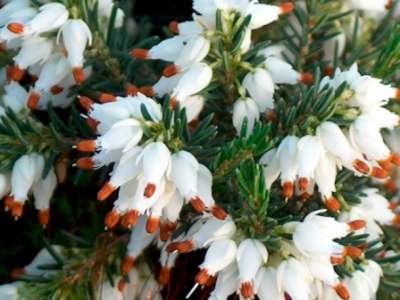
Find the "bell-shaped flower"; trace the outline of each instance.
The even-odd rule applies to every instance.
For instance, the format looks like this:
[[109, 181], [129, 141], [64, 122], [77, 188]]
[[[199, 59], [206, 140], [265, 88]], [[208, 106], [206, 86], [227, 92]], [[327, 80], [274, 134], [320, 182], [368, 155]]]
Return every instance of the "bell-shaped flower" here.
[[242, 99], [238, 99], [235, 103], [233, 107], [233, 114], [232, 121], [238, 135], [239, 135], [242, 129], [244, 121], [247, 120], [246, 133], [247, 136], [251, 134], [254, 128], [255, 122], [260, 118], [260, 114], [259, 109], [256, 103], [253, 99], [249, 98]]
[[269, 73], [265, 69], [259, 68], [255, 68], [254, 72], [248, 73], [245, 77], [243, 81], [243, 85], [246, 89], [252, 99], [256, 102], [258, 106], [260, 111], [263, 112], [267, 109], [270, 109], [274, 107], [274, 102], [273, 98], [274, 92], [274, 82]]
[[181, 52], [185, 45], [187, 38], [182, 36], [174, 36], [174, 37], [161, 41], [160, 43], [154, 46], [150, 50], [144, 49], [133, 49], [132, 54], [135, 58], [142, 59], [155, 59], [174, 62], [178, 59]]
[[295, 84], [302, 81], [302, 75], [298, 72], [288, 63], [281, 59], [274, 56], [270, 56], [264, 61], [265, 67], [271, 78], [275, 84]]
[[210, 49], [210, 41], [203, 36], [199, 35], [189, 38], [179, 54], [178, 59], [174, 60], [175, 64], [179, 69], [193, 63], [201, 62], [207, 55]]
[[[219, 272], [218, 275], [214, 290], [211, 292], [209, 300], [224, 300], [228, 298], [232, 294], [236, 291], [239, 284], [238, 277], [238, 272], [236, 262], [234, 262]], [[280, 300], [282, 299], [277, 299]]]
[[375, 107], [364, 111], [362, 115], [366, 115], [368, 119], [372, 120], [375, 125], [379, 128], [385, 128], [392, 129], [398, 125], [400, 120], [399, 115], [393, 112], [392, 112], [385, 108], [381, 107]]
[[20, 297], [18, 291], [18, 283], [15, 282], [13, 283], [4, 284], [0, 285], [0, 298], [12, 300], [18, 300]]
[[183, 150], [176, 153], [172, 154], [171, 159], [171, 167], [170, 178], [174, 183], [181, 194], [187, 199], [191, 199], [191, 197], [197, 193], [197, 188], [198, 174], [199, 164], [196, 158], [190, 153]]
[[26, 107], [26, 103], [28, 94], [24, 88], [17, 82], [11, 82], [5, 85], [4, 86], [5, 93], [3, 96], [3, 100], [4, 106], [8, 107], [13, 111], [16, 113], [20, 112], [22, 109]]
[[10, 175], [8, 174], [6, 174], [0, 173], [0, 198], [2, 198], [7, 195], [10, 191], [11, 187], [10, 179]]
[[224, 269], [230, 265], [235, 259], [237, 250], [236, 243], [229, 239], [218, 239], [220, 240], [213, 241], [207, 251], [203, 263], [199, 266], [200, 270], [195, 279], [198, 284], [203, 285], [207, 284], [210, 277], [215, 276], [216, 273]]
[[67, 21], [69, 14], [68, 10], [62, 3], [56, 3], [48, 3], [43, 5], [39, 8], [39, 12], [33, 19], [28, 22], [23, 30], [30, 34], [38, 34], [55, 30], [59, 28]]
[[5, 25], [12, 20], [12, 18], [13, 14], [26, 8], [29, 8], [30, 4], [31, 4], [29, 0], [12, 0], [14, 1], [9, 1], [2, 6], [0, 10], [0, 27], [4, 26]]
[[142, 110], [142, 106], [144, 106], [152, 120], [156, 122], [161, 121], [162, 117], [161, 105], [152, 99], [146, 96], [139, 92], [136, 96], [132, 97], [123, 98], [121, 97], [117, 97], [117, 102], [120, 101], [124, 102], [133, 118], [140, 120], [145, 120]]
[[254, 297], [255, 292], [254, 287], [254, 283], [257, 273], [261, 266], [267, 262], [268, 257], [268, 253], [266, 247], [259, 241], [255, 239], [245, 239], [239, 244], [236, 258], [238, 266], [240, 285], [240, 291], [242, 296], [246, 299], [250, 299]]
[[[113, 0], [99, 0], [98, 3], [98, 7], [97, 12], [99, 19], [100, 24], [104, 24], [104, 25], [103, 29], [108, 27], [108, 23], [111, 16], [112, 11], [115, 4]], [[125, 16], [123, 10], [117, 7], [116, 11], [115, 22], [114, 27], [118, 28], [122, 27], [123, 23], [124, 17]]]
[[298, 149], [297, 145], [299, 140], [296, 136], [286, 136], [283, 140], [279, 146], [278, 151], [281, 173], [281, 182], [283, 190], [283, 194], [285, 198], [289, 199], [293, 196], [294, 190], [294, 185], [293, 183], [296, 177], [298, 170], [297, 153]]
[[281, 171], [280, 168], [280, 164], [278, 152], [276, 148], [274, 148], [264, 154], [260, 159], [260, 163], [263, 167], [263, 172], [265, 181], [265, 185], [267, 189], [269, 189], [279, 176]]
[[294, 9], [294, 5], [291, 3], [283, 3], [279, 6], [271, 5], [255, 2], [250, 2], [247, 9], [246, 14], [251, 16], [251, 20], [249, 26], [252, 29], [256, 29], [273, 22], [277, 20], [281, 14], [285, 14], [289, 13]]
[[65, 22], [65, 23], [58, 34], [62, 34], [63, 42], [65, 48], [67, 52], [67, 58], [71, 64], [72, 70], [75, 80], [76, 84], [81, 84], [85, 80], [84, 75], [83, 69], [84, 57], [84, 52], [87, 46], [92, 43], [92, 35], [90, 29], [84, 21], [80, 19], [72, 19]]
[[256, 293], [259, 299], [262, 300], [276, 299], [277, 300], [285, 300], [284, 294], [278, 290], [277, 275], [277, 270], [273, 268], [269, 267], [267, 268], [263, 267], [258, 270], [256, 277], [255, 287]]
[[50, 200], [52, 197], [54, 192], [57, 185], [57, 178], [55, 172], [51, 168], [44, 180], [41, 176], [37, 181], [32, 187], [33, 195], [35, 199], [34, 204], [35, 204], [35, 208], [39, 211], [38, 216], [39, 222], [42, 226], [46, 227], [49, 223], [50, 213], [49, 206], [50, 208]]

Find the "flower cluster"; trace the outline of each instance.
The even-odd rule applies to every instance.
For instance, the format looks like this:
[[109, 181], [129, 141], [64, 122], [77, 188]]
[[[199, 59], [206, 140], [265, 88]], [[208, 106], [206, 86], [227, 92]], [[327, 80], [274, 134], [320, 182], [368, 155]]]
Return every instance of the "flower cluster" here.
[[267, 189], [280, 176], [284, 197], [290, 199], [296, 193], [306, 198], [313, 193], [314, 184], [317, 185], [325, 203], [329, 210], [336, 212], [340, 210], [340, 204], [334, 196], [337, 170], [343, 167], [353, 171], [357, 176], [370, 176], [381, 179], [388, 178], [388, 170], [392, 164], [400, 165], [399, 155], [390, 151], [384, 141], [380, 131], [383, 128], [391, 129], [398, 124], [399, 118], [397, 114], [391, 112], [383, 107], [390, 99], [399, 97], [399, 91], [393, 87], [383, 84], [379, 79], [359, 73], [355, 64], [349, 71], [343, 71], [337, 70], [333, 78], [326, 77], [321, 80], [321, 89], [327, 86], [336, 89], [343, 84], [348, 84], [348, 90], [341, 96], [340, 105], [343, 110], [342, 117], [353, 120], [348, 128], [340, 128], [334, 121], [325, 121], [317, 126], [315, 135], [307, 135], [299, 137], [292, 135], [286, 136], [278, 146], [265, 154], [259, 162], [264, 165], [264, 173]]

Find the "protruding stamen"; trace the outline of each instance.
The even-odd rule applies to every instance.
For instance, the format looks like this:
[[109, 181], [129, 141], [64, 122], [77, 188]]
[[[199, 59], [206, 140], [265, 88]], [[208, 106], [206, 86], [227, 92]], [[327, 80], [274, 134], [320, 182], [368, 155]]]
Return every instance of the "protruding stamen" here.
[[105, 103], [112, 102], [116, 101], [116, 96], [113, 95], [108, 93], [101, 93], [98, 98], [98, 99], [101, 103]]
[[128, 274], [133, 267], [135, 262], [135, 258], [131, 256], [125, 256], [122, 263], [121, 270], [123, 274]]
[[210, 276], [208, 273], [207, 269], [201, 269], [196, 276], [195, 279], [196, 282], [201, 285], [205, 285], [208, 281]]
[[169, 283], [170, 282], [171, 274], [171, 268], [170, 268], [166, 266], [162, 266], [159, 273], [158, 278], [158, 283], [163, 286]]
[[354, 246], [345, 246], [343, 250], [343, 256], [349, 256], [353, 259], [357, 259], [363, 255], [363, 251], [360, 249]]
[[283, 191], [283, 195], [285, 199], [289, 199], [292, 198], [294, 191], [294, 187], [292, 182], [287, 181], [285, 182], [284, 182], [282, 187]]
[[41, 97], [41, 94], [37, 92], [33, 91], [29, 95], [27, 103], [28, 108], [32, 110], [36, 109], [38, 104]]
[[86, 123], [94, 133], [95, 132], [97, 131], [97, 127], [99, 123], [99, 122], [94, 119], [90, 117], [89, 116], [86, 120]]
[[328, 199], [326, 199], [324, 203], [328, 210], [332, 212], [337, 213], [340, 211], [341, 205], [340, 207], [340, 202], [334, 197], [333, 196]]
[[347, 288], [341, 283], [338, 283], [334, 288], [335, 291], [338, 296], [343, 300], [349, 300], [350, 298], [350, 294]]
[[360, 219], [356, 220], [355, 220], [348, 223], [349, 226], [351, 231], [355, 231], [365, 228], [366, 224], [367, 223], [363, 220]]
[[392, 0], [388, 0], [387, 5], [386, 3], [385, 8], [386, 10], [390, 10], [393, 6], [394, 1]]
[[156, 185], [152, 183], [148, 183], [145, 188], [144, 191], [144, 196], [148, 198], [152, 197], [154, 194], [156, 190]]
[[163, 75], [166, 77], [171, 77], [179, 73], [180, 72], [180, 68], [177, 66], [173, 64], [172, 64], [168, 66], [163, 70]]
[[225, 220], [227, 216], [227, 212], [222, 208], [218, 205], [216, 204], [212, 207], [211, 212], [213, 215], [215, 217], [220, 220]]
[[25, 71], [21, 69], [16, 65], [12, 65], [14, 66], [8, 66], [6, 70], [6, 74], [7, 80], [12, 81], [20, 81], [23, 77], [25, 73]]
[[75, 82], [77, 85], [81, 85], [85, 80], [85, 76], [84, 71], [82, 67], [74, 67], [72, 70], [72, 72]]
[[175, 110], [176, 107], [178, 103], [178, 101], [175, 97], [171, 97], [169, 101], [169, 106], [171, 110]]
[[119, 291], [122, 292], [123, 292], [126, 286], [126, 282], [122, 277], [119, 281], [117, 286]]
[[330, 259], [331, 264], [334, 265], [342, 265], [346, 262], [345, 261], [344, 257], [331, 256]]
[[5, 211], [11, 210], [13, 206], [14, 202], [14, 197], [9, 195], [5, 197], [4, 202], [5, 207]]
[[306, 85], [312, 85], [314, 80], [314, 78], [312, 74], [307, 72], [306, 73], [302, 73], [300, 78], [300, 82], [304, 83]]
[[11, 215], [15, 218], [13, 219], [17, 220], [22, 216], [24, 208], [24, 202], [14, 201], [11, 210]]
[[179, 23], [176, 21], [171, 21], [169, 24], [169, 28], [172, 33], [179, 34]]
[[304, 177], [301, 177], [298, 181], [299, 190], [302, 191], [306, 191], [308, 187], [309, 183], [309, 182], [308, 178]]
[[175, 231], [177, 225], [178, 224], [167, 221], [160, 224], [160, 240], [165, 242], [166, 241], [170, 238], [171, 234]]
[[291, 13], [294, 9], [294, 3], [290, 2], [285, 2], [280, 4], [281, 13], [284, 14]]
[[390, 156], [389, 158], [382, 160], [378, 161], [378, 163], [382, 169], [387, 170], [385, 171], [389, 171], [391, 169], [392, 165], [391, 161], [392, 157]]
[[389, 205], [389, 209], [393, 211], [397, 209], [399, 205], [396, 201], [391, 201]]
[[122, 219], [121, 224], [123, 227], [129, 229], [136, 225], [138, 223], [139, 215], [140, 215], [138, 211], [136, 210], [130, 210], [124, 215]]
[[396, 90], [395, 99], [400, 100], [400, 88]]
[[324, 74], [327, 76], [332, 77], [334, 73], [334, 70], [332, 65], [327, 65], [324, 70]]
[[195, 211], [199, 213], [203, 213], [205, 210], [205, 205], [203, 201], [198, 197], [195, 197], [191, 199], [190, 202]]
[[375, 178], [382, 179], [387, 178], [389, 176], [388, 171], [385, 170], [381, 168], [377, 167], [373, 167], [372, 169], [371, 176]]
[[153, 97], [155, 94], [155, 92], [152, 86], [143, 86], [139, 88], [139, 92], [149, 97]]
[[390, 158], [392, 163], [396, 165], [396, 166], [400, 166], [400, 154], [396, 153], [392, 153]]
[[398, 215], [395, 215], [394, 220], [393, 218], [392, 224], [397, 227], [400, 227], [400, 214], [396, 214]]
[[55, 85], [50, 88], [50, 92], [54, 95], [57, 95], [61, 93], [64, 89], [63, 87], [56, 85]]
[[95, 152], [96, 150], [96, 140], [84, 140], [76, 144], [76, 148], [78, 151], [85, 152]]
[[50, 216], [50, 210], [48, 209], [44, 209], [46, 210], [40, 210], [38, 213], [38, 218], [39, 224], [43, 226], [45, 228], [49, 224]]
[[76, 163], [76, 165], [79, 169], [86, 170], [93, 170], [95, 165], [93, 159], [90, 157], [82, 157], [84, 158], [79, 158]]
[[16, 34], [22, 34], [24, 31], [24, 24], [15, 22], [14, 22], [7, 24], [7, 29], [13, 33]]
[[363, 161], [359, 159], [356, 159], [353, 163], [353, 167], [359, 172], [366, 175], [370, 172], [370, 168], [369, 168], [368, 164]]
[[118, 223], [120, 218], [120, 214], [115, 210], [113, 209], [106, 215], [104, 223], [106, 228], [107, 229], [111, 229], [115, 227]]
[[145, 49], [137, 48], [138, 49], [134, 49], [131, 51], [131, 55], [137, 59], [149, 59], [149, 50]]
[[177, 249], [179, 242], [172, 242], [168, 244], [166, 248], [166, 251], [169, 253], [173, 253], [171, 252], [177, 251]]
[[187, 253], [193, 250], [194, 248], [194, 246], [193, 241], [189, 240], [185, 240], [187, 241], [177, 242], [170, 243], [167, 247], [167, 252], [172, 252], [177, 251], [180, 253]]
[[240, 287], [240, 291], [242, 296], [246, 299], [252, 299], [254, 296], [254, 292], [252, 283], [249, 281], [245, 282], [243, 282]]
[[103, 185], [103, 186], [97, 194], [97, 198], [99, 201], [103, 201], [107, 199], [115, 190], [116, 189], [112, 184], [110, 181]]
[[90, 98], [86, 96], [79, 96], [79, 103], [86, 111], [90, 111], [93, 105], [94, 105], [94, 101]]
[[146, 230], [149, 234], [153, 234], [154, 233], [158, 230], [160, 223], [160, 219], [155, 217], [151, 217], [151, 216], [147, 218], [146, 225]]
[[131, 84], [127, 84], [126, 89], [126, 95], [129, 96], [136, 96], [139, 91], [139, 90], [136, 85]]

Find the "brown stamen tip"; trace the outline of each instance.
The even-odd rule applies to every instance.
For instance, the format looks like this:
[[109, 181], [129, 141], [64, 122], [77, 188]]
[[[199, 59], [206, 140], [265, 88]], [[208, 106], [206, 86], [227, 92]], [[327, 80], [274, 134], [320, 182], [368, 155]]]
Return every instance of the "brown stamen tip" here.
[[79, 158], [76, 163], [76, 165], [79, 169], [86, 170], [93, 170], [95, 166], [93, 159], [90, 157], [82, 157], [84, 158]]
[[129, 229], [136, 225], [138, 223], [139, 215], [140, 215], [138, 211], [136, 210], [130, 210], [124, 215], [122, 219], [121, 224], [123, 227]]
[[5, 52], [7, 50], [6, 47], [6, 43], [4, 42], [0, 42], [0, 52]]
[[334, 265], [342, 265], [346, 262], [345, 261], [344, 257], [341, 257], [331, 256], [330, 259], [331, 264]]
[[131, 55], [137, 59], [149, 59], [149, 50], [145, 49], [136, 48], [138, 49], [134, 49], [131, 51]]
[[298, 182], [299, 190], [302, 191], [306, 191], [308, 187], [309, 183], [309, 182], [308, 178], [302, 177], [298, 180]]
[[143, 94], [148, 97], [153, 97], [155, 94], [155, 92], [152, 86], [143, 86], [139, 88], [139, 92]]
[[148, 198], [152, 197], [154, 194], [156, 190], [156, 185], [152, 183], [148, 183], [145, 188], [144, 191], [144, 196]]
[[102, 103], [105, 103], [112, 102], [116, 101], [116, 96], [113, 95], [108, 93], [100, 93], [99, 98], [98, 96], [98, 100]]
[[305, 192], [300, 195], [301, 201], [305, 202], [310, 198], [312, 194], [308, 193], [309, 192]]
[[265, 115], [265, 117], [266, 121], [270, 122], [274, 122], [277, 121], [278, 117], [277, 118], [277, 113], [272, 109], [268, 109]]
[[48, 209], [44, 209], [46, 210], [40, 210], [38, 213], [38, 218], [39, 224], [43, 226], [45, 228], [49, 224], [50, 216], [50, 210]]
[[123, 274], [127, 274], [133, 267], [135, 262], [135, 258], [131, 256], [125, 256], [122, 263], [121, 270]]
[[50, 88], [50, 92], [54, 95], [57, 95], [61, 93], [64, 89], [63, 87], [56, 85], [55, 85]]
[[400, 100], [400, 88], [398, 89], [396, 89], [395, 99]]
[[79, 103], [83, 109], [84, 108], [86, 111], [90, 111], [93, 105], [94, 105], [94, 101], [90, 98], [86, 96], [80, 96], [79, 99]]
[[397, 209], [398, 205], [399, 204], [395, 201], [391, 201], [393, 202], [390, 202], [389, 207], [389, 209], [393, 211]]
[[167, 221], [168, 222], [162, 223], [160, 225], [160, 240], [165, 242], [166, 241], [170, 238], [171, 234], [175, 231], [177, 225], [178, 224]]
[[163, 70], [163, 75], [166, 77], [171, 77], [175, 75], [180, 72], [180, 71], [179, 67], [173, 64], [168, 66]]
[[254, 293], [253, 286], [251, 282], [247, 281], [248, 282], [243, 282], [240, 287], [240, 291], [242, 296], [246, 299], [252, 299], [254, 297]]
[[195, 279], [196, 282], [201, 285], [205, 285], [208, 281], [210, 276], [208, 273], [207, 269], [201, 269], [196, 276]]
[[127, 84], [126, 89], [126, 95], [131, 96], [136, 96], [139, 91], [139, 90], [136, 85], [131, 84]]
[[357, 259], [363, 255], [363, 251], [360, 249], [356, 247], [352, 246], [345, 246], [343, 250], [343, 256], [349, 256], [353, 259]]
[[13, 33], [16, 34], [22, 34], [24, 31], [24, 24], [19, 23], [15, 22], [14, 22], [7, 24], [7, 29]]
[[85, 76], [84, 71], [82, 67], [74, 67], [72, 70], [72, 72], [75, 82], [77, 85], [81, 85], [85, 80]]
[[290, 2], [285, 2], [280, 4], [281, 13], [284, 14], [291, 13], [294, 9], [294, 3]]
[[385, 189], [390, 192], [393, 193], [395, 193], [397, 190], [397, 185], [395, 181], [391, 179], [388, 179], [384, 184]]
[[21, 276], [26, 275], [26, 272], [25, 268], [21, 267], [22, 268], [17, 268], [13, 269], [10, 273], [10, 278], [14, 280], [16, 280], [20, 278]]
[[166, 251], [169, 253], [176, 251], [177, 251], [177, 249], [179, 242], [172, 242], [168, 244], [166, 248]]
[[324, 72], [325, 75], [331, 77], [333, 76], [334, 72], [333, 66], [329, 65], [325, 67]]
[[76, 145], [76, 149], [79, 151], [84, 152], [95, 152], [96, 148], [96, 140], [83, 140]]
[[335, 291], [338, 296], [343, 300], [349, 300], [350, 298], [350, 294], [347, 288], [341, 283], [338, 283], [334, 288]]
[[20, 81], [23, 77], [25, 73], [25, 71], [21, 69], [16, 65], [11, 66], [7, 67], [6, 72], [6, 74], [7, 80], [12, 81]]
[[126, 281], [124, 279], [120, 279], [117, 286], [119, 291], [122, 292], [123, 292], [124, 288], [125, 290], [126, 285]]
[[193, 241], [189, 240], [185, 240], [187, 241], [177, 242], [176, 246], [176, 250], [180, 253], [187, 253], [193, 250], [194, 248], [194, 246]]
[[158, 283], [163, 286], [169, 283], [170, 282], [171, 274], [171, 268], [164, 266], [162, 267], [161, 268], [158, 277]]
[[189, 122], [189, 124], [188, 124], [192, 132], [194, 132], [198, 127], [199, 123], [200, 123], [198, 119], [196, 118]]
[[366, 175], [369, 173], [370, 169], [368, 165], [368, 164], [363, 161], [359, 159], [356, 159], [353, 163], [353, 167], [359, 172]]
[[27, 103], [28, 108], [32, 110], [36, 109], [38, 104], [41, 97], [41, 94], [37, 92], [33, 91], [29, 95]]
[[283, 195], [285, 199], [289, 199], [292, 198], [294, 191], [293, 183], [288, 181], [287, 181], [285, 182], [284, 182], [282, 187], [283, 191]]
[[150, 234], [151, 234], [155, 233], [158, 229], [160, 224], [160, 219], [158, 218], [152, 217], [148, 217], [147, 221], [146, 222], [146, 231]]
[[394, 1], [393, 0], [389, 0], [385, 6], [386, 11], [387, 10], [390, 10], [393, 6]]
[[292, 297], [286, 292], [284, 292], [284, 299], [287, 300], [292, 300]]
[[400, 166], [400, 154], [396, 153], [392, 153], [390, 159], [391, 163], [395, 164], [396, 166]]
[[314, 80], [313, 75], [311, 73], [305, 72], [307, 73], [302, 73], [301, 75], [300, 82], [304, 83], [306, 85], [312, 85]]
[[109, 229], [113, 229], [118, 223], [120, 218], [120, 214], [115, 210], [113, 208], [106, 216], [104, 221], [105, 227]]
[[169, 28], [172, 33], [178, 34], [179, 32], [179, 23], [176, 21], [171, 21], [169, 24]]
[[10, 196], [6, 196], [4, 200], [5, 211], [11, 210], [14, 203], [14, 197], [9, 195]]
[[171, 110], [175, 110], [176, 107], [178, 103], [177, 99], [175, 97], [171, 97], [169, 101], [169, 106]]
[[325, 201], [325, 205], [329, 211], [336, 213], [340, 211], [341, 205], [340, 207], [340, 203], [335, 197], [331, 197]]
[[92, 118], [88, 117], [86, 120], [86, 123], [94, 133], [95, 132], [97, 131], [97, 127], [99, 123], [100, 122], [98, 122]]
[[38, 76], [34, 75], [31, 74], [30, 76], [32, 84], [33, 83], [34, 83], [38, 80]]
[[107, 199], [115, 190], [116, 189], [112, 184], [110, 181], [103, 185], [103, 186], [97, 194], [97, 198], [99, 201], [103, 201]]
[[198, 197], [195, 197], [191, 199], [190, 202], [195, 211], [199, 213], [203, 213], [205, 210], [205, 205], [203, 201]]
[[227, 216], [227, 212], [222, 208], [218, 205], [216, 204], [212, 207], [211, 211], [212, 215], [216, 218], [220, 220], [225, 220]]
[[17, 220], [22, 216], [24, 208], [24, 203], [16, 201], [14, 201], [12, 206], [11, 209], [11, 215], [13, 216], [15, 220]]
[[348, 223], [349, 226], [351, 231], [355, 231], [365, 228], [366, 224], [367, 223], [363, 220], [360, 219], [356, 220], [355, 220]]
[[378, 161], [379, 166], [383, 169], [387, 171], [389, 171], [390, 170], [392, 166], [391, 159], [392, 159], [391, 156], [389, 158], [382, 160]]
[[387, 178], [389, 175], [387, 171], [381, 168], [377, 167], [373, 167], [372, 169], [371, 176], [375, 178], [382, 179]]
[[392, 224], [397, 227], [400, 227], [400, 214], [396, 214], [398, 215], [395, 215], [394, 220], [393, 218]]

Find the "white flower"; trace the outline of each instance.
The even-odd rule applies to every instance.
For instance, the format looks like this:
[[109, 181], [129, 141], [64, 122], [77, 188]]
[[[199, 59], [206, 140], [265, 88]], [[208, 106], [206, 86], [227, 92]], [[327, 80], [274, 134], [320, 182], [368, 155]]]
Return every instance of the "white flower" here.
[[160, 43], [154, 46], [150, 50], [144, 49], [134, 49], [131, 54], [136, 58], [141, 59], [156, 59], [173, 62], [177, 60], [181, 52], [185, 45], [186, 37], [180, 36], [174, 36], [174, 37], [161, 41]]
[[399, 115], [393, 112], [392, 112], [385, 108], [381, 107], [371, 107], [370, 109], [366, 109], [361, 116], [365, 115], [368, 119], [373, 121], [378, 128], [385, 128], [392, 129], [398, 125], [400, 121]]
[[[100, 20], [99, 21], [103, 24], [104, 28], [107, 28], [109, 19], [113, 9], [114, 4], [113, 0], [99, 0], [98, 3], [98, 8], [97, 12]], [[122, 27], [124, 18], [124, 13], [122, 9], [118, 8], [117, 8], [115, 20], [115, 28], [119, 28]]]
[[269, 267], [267, 268], [263, 267], [259, 269], [256, 278], [255, 288], [257, 296], [261, 300], [267, 300], [271, 299], [278, 300], [284, 300], [285, 298], [283, 293], [278, 290], [277, 275], [277, 270], [273, 268]]
[[260, 118], [260, 113], [258, 107], [256, 103], [253, 99], [249, 98], [239, 99], [235, 102], [233, 109], [233, 125], [235, 128], [238, 135], [239, 135], [242, 129], [244, 120], [247, 119], [247, 123], [246, 134], [247, 136], [251, 134], [254, 128], [255, 122]]
[[236, 290], [239, 283], [238, 280], [238, 272], [237, 268], [236, 263], [233, 263], [218, 273], [218, 275], [214, 290], [211, 292], [209, 300], [226, 300], [229, 295], [233, 294]]
[[101, 296], [100, 294], [100, 299], [108, 299], [119, 300], [123, 300], [123, 295], [118, 289], [116, 286], [112, 286], [109, 281], [110, 280], [106, 280], [101, 284], [100, 288]]
[[220, 240], [213, 241], [207, 251], [203, 263], [199, 266], [200, 270], [196, 277], [196, 282], [202, 285], [206, 284], [210, 277], [215, 276], [216, 273], [224, 269], [232, 263], [235, 259], [237, 250], [236, 243], [229, 239], [218, 239]]
[[280, 293], [286, 293], [294, 300], [307, 300], [311, 298], [311, 285], [313, 278], [309, 272], [306, 265], [292, 257], [287, 260], [283, 261], [279, 266], [277, 272], [277, 279], [278, 289]]
[[53, 48], [53, 44], [51, 40], [44, 37], [36, 36], [27, 38], [23, 41], [22, 46], [19, 52], [13, 59], [15, 62], [16, 67], [20, 68], [20, 69], [24, 70], [33, 65], [37, 63], [41, 64], [48, 60], [52, 52]]
[[334, 61], [335, 57], [336, 54], [338, 56], [336, 57], [341, 57], [345, 49], [346, 43], [346, 38], [345, 31], [344, 33], [342, 29], [337, 35], [332, 38], [328, 40], [323, 44], [324, 54], [324, 58], [330, 62]]
[[274, 107], [273, 95], [274, 93], [274, 82], [269, 74], [266, 70], [261, 68], [257, 68], [254, 72], [248, 73], [245, 77], [243, 81], [243, 85], [247, 90], [251, 98], [256, 102], [258, 106], [260, 111], [262, 112], [269, 108], [270, 109]]
[[204, 97], [203, 97], [199, 95], [194, 95], [196, 96], [191, 96], [184, 100], [181, 106], [182, 110], [184, 107], [186, 114], [187, 122], [189, 123], [197, 119], [203, 109], [205, 101]]
[[[196, 194], [197, 190], [198, 172], [199, 164], [194, 156], [190, 153], [186, 151], [180, 151], [171, 155], [171, 169], [170, 178], [175, 184], [177, 188], [184, 197], [190, 200], [192, 196]], [[182, 176], [183, 173], [186, 176]]]
[[26, 107], [26, 103], [28, 94], [24, 88], [17, 82], [12, 81], [4, 86], [5, 93], [3, 96], [3, 100], [4, 106], [11, 108], [14, 112], [18, 113], [19, 112], [24, 108]]
[[249, 26], [252, 29], [256, 29], [273, 22], [278, 20], [280, 14], [285, 14], [289, 13], [293, 10], [294, 6], [292, 3], [284, 3], [279, 6], [269, 5], [256, 2], [249, 2], [248, 6], [246, 13], [247, 15], [251, 15], [251, 20]]
[[27, 8], [29, 8], [30, 4], [30, 0], [12, 0], [14, 1], [9, 1], [1, 7], [0, 12], [0, 26], [5, 26], [10, 20], [11, 22], [12, 18], [13, 14]]
[[281, 172], [281, 182], [283, 189], [283, 194], [285, 198], [289, 199], [293, 196], [294, 188], [293, 183], [296, 177], [298, 171], [297, 154], [297, 150], [298, 138], [294, 136], [287, 136], [281, 143], [278, 148], [278, 152]]
[[210, 82], [212, 78], [212, 70], [207, 64], [203, 63], [194, 63], [186, 69], [183, 72], [182, 76], [178, 82], [172, 93], [172, 97], [178, 99], [176, 100], [181, 101], [188, 97], [198, 93], [204, 89]]
[[179, 68], [181, 68], [194, 63], [202, 61], [207, 55], [209, 51], [210, 47], [210, 43], [207, 39], [202, 36], [195, 36], [186, 40], [184, 46], [181, 50], [176, 60], [174, 60], [175, 64]]
[[71, 20], [67, 20], [59, 32], [59, 34], [62, 34], [63, 42], [67, 52], [67, 57], [71, 65], [75, 80], [76, 84], [81, 84], [85, 80], [83, 71], [84, 53], [86, 47], [92, 43], [92, 35], [90, 29], [84, 21], [80, 19], [75, 19]]
[[302, 75], [298, 72], [294, 70], [292, 66], [283, 60], [274, 56], [271, 56], [266, 59], [264, 64], [274, 83], [279, 84], [295, 84], [302, 81]]
[[273, 148], [262, 156], [260, 160], [260, 163], [263, 167], [263, 171], [265, 182], [266, 188], [269, 189], [273, 183], [278, 178], [281, 171], [280, 168], [280, 164], [278, 152], [276, 148]]
[[256, 276], [257, 272], [262, 265], [266, 263], [268, 258], [268, 254], [267, 250], [263, 244], [259, 241], [255, 239], [244, 239], [239, 245], [236, 260], [237, 260], [239, 276], [240, 284], [240, 288], [241, 294], [244, 298], [248, 299], [253, 297], [255, 292], [254, 287], [254, 283]]
[[3, 299], [13, 300], [17, 300], [20, 298], [18, 292], [18, 285], [14, 283], [10, 283], [12, 284], [4, 284], [0, 285], [0, 298]]
[[0, 173], [0, 198], [2, 198], [7, 195], [10, 191], [11, 186], [10, 179], [10, 175], [8, 174], [4, 174]]

